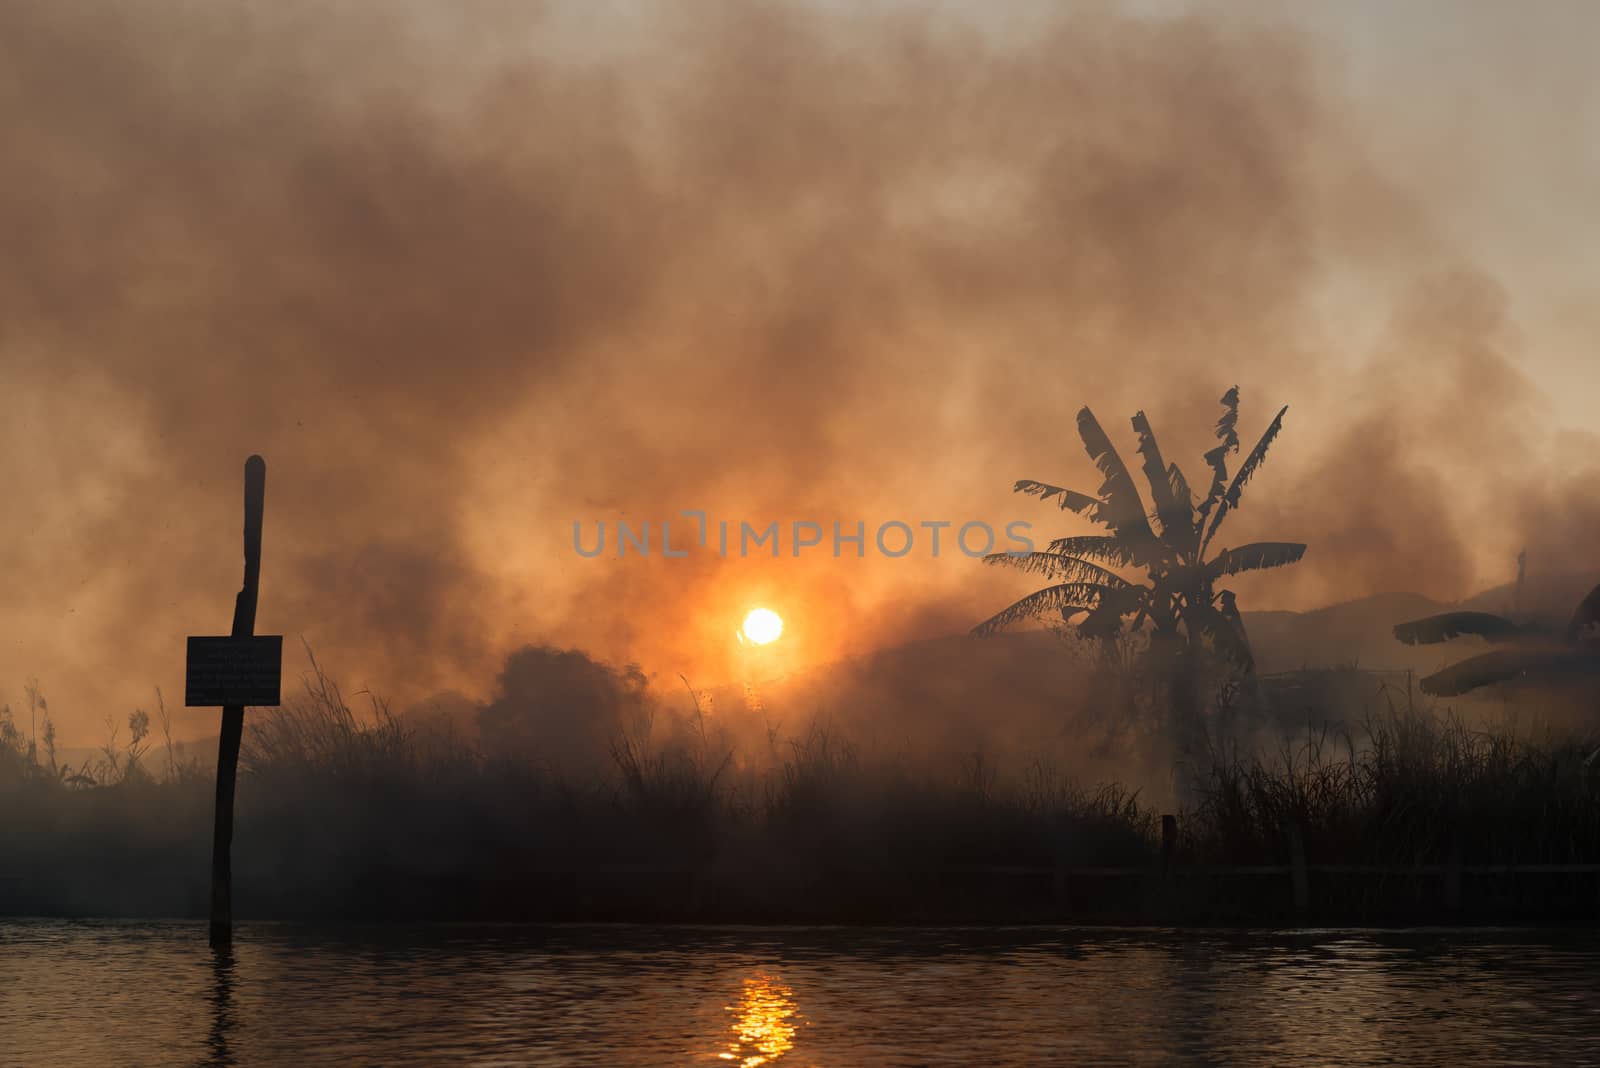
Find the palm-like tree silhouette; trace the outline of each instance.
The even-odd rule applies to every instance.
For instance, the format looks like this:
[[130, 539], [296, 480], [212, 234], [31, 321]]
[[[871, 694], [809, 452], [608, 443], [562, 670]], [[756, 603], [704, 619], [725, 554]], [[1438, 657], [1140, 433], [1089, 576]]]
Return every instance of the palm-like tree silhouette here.
[[[1095, 496], [1032, 480], [1017, 481], [1015, 491], [1050, 500], [1108, 529], [1107, 534], [1058, 538], [1043, 552], [991, 554], [988, 563], [1021, 568], [1058, 581], [1023, 598], [972, 629], [977, 636], [987, 636], [1025, 619], [1058, 611], [1066, 622], [1084, 616], [1076, 625], [1080, 636], [1110, 638], [1122, 633], [1127, 616], [1135, 632], [1149, 621], [1154, 639], [1190, 653], [1207, 643], [1245, 672], [1253, 670], [1253, 660], [1233, 592], [1215, 589], [1217, 581], [1240, 572], [1285, 566], [1301, 559], [1307, 547], [1303, 543], [1259, 542], [1206, 555], [1226, 515], [1239, 507], [1241, 493], [1259, 469], [1281, 429], [1286, 407], [1282, 409], [1230, 479], [1227, 460], [1240, 446], [1237, 431], [1239, 392], [1235, 386], [1220, 399], [1224, 410], [1214, 429], [1219, 444], [1204, 456], [1212, 471], [1209, 489], [1198, 504], [1179, 466], [1166, 463], [1143, 411], [1131, 419], [1154, 509], [1148, 511], [1130, 472], [1088, 407], [1077, 414], [1077, 428], [1087, 451], [1105, 479]], [[1133, 583], [1112, 569], [1143, 568], [1149, 581]]]
[[1544, 682], [1579, 676], [1600, 676], [1600, 650], [1588, 636], [1589, 628], [1600, 625], [1600, 586], [1596, 586], [1581, 602], [1563, 631], [1533, 623], [1520, 624], [1493, 613], [1466, 611], [1444, 613], [1396, 625], [1394, 635], [1407, 644], [1436, 644], [1464, 635], [1477, 635], [1493, 643], [1510, 646], [1463, 660], [1419, 681], [1422, 691], [1439, 696], [1457, 696], [1485, 686], [1525, 676]]

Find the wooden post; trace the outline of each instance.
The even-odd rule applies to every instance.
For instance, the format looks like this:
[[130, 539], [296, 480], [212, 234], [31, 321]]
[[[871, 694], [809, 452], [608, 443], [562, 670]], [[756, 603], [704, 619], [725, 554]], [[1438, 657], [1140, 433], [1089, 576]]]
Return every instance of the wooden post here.
[[[209, 939], [213, 948], [231, 945], [231, 845], [237, 764], [242, 736], [244, 707], [224, 706], [220, 733], [216, 784]], [[264, 504], [265, 462], [259, 455], [251, 455], [245, 466], [244, 523], [244, 581], [236, 600], [231, 634], [235, 637], [248, 637], [253, 634], [258, 596]]]
[[1289, 826], [1289, 838], [1294, 909], [1297, 914], [1304, 914], [1309, 908], [1309, 884], [1305, 846], [1301, 829], [1297, 823]]
[[1160, 865], [1160, 884], [1158, 892], [1160, 907], [1163, 911], [1169, 912], [1176, 908], [1177, 896], [1175, 886], [1175, 866], [1177, 842], [1177, 823], [1176, 816], [1171, 814], [1163, 814], [1161, 818], [1162, 839]]
[[1444, 903], [1447, 910], [1453, 914], [1459, 911], [1461, 905], [1463, 853], [1460, 831], [1452, 833], [1444, 876]]

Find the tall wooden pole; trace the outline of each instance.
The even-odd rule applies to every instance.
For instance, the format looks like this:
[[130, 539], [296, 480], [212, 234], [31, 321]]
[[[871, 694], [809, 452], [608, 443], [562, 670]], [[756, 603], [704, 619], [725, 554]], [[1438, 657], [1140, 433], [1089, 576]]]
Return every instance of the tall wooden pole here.
[[[209, 939], [213, 948], [231, 945], [231, 847], [235, 788], [244, 714], [244, 706], [224, 706], [217, 765]], [[258, 596], [264, 506], [265, 462], [259, 455], [252, 455], [245, 464], [244, 523], [244, 550], [245, 564], [243, 586], [237, 596], [231, 634], [235, 637], [250, 637], [253, 633]]]

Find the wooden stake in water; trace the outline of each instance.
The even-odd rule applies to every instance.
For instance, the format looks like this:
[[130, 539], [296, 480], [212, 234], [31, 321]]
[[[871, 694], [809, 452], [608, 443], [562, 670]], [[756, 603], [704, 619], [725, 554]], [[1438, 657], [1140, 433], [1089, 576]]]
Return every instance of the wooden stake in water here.
[[1296, 914], [1303, 916], [1309, 908], [1309, 885], [1308, 870], [1303, 832], [1297, 823], [1291, 823], [1288, 829], [1290, 851], [1293, 903]]
[[[209, 936], [213, 948], [231, 944], [231, 848], [235, 787], [244, 713], [244, 705], [226, 705], [223, 710], [217, 765]], [[236, 599], [231, 633], [233, 637], [249, 637], [253, 634], [258, 596], [264, 507], [265, 463], [259, 455], [251, 455], [245, 466], [244, 523], [244, 581]]]

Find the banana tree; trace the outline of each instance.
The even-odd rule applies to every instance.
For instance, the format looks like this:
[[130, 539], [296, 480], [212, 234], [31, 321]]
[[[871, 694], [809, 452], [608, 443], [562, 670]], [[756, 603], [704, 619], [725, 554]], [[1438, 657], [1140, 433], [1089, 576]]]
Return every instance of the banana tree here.
[[1600, 648], [1591, 635], [1591, 629], [1600, 625], [1600, 586], [1596, 586], [1580, 603], [1564, 630], [1556, 630], [1537, 623], [1519, 623], [1492, 613], [1465, 611], [1444, 613], [1396, 625], [1394, 635], [1405, 644], [1436, 644], [1462, 636], [1477, 636], [1506, 647], [1468, 658], [1420, 680], [1423, 692], [1438, 696], [1458, 696], [1488, 685], [1525, 677], [1540, 682], [1554, 682], [1577, 677], [1600, 678]]
[[[1204, 455], [1211, 476], [1204, 497], [1198, 500], [1177, 463], [1167, 463], [1143, 411], [1131, 420], [1152, 506], [1148, 509], [1130, 471], [1088, 407], [1077, 413], [1077, 432], [1104, 481], [1093, 495], [1034, 480], [1016, 481], [1014, 491], [1052, 502], [1106, 529], [1107, 533], [1064, 537], [1050, 542], [1047, 550], [1022, 554], [998, 553], [985, 557], [988, 563], [1037, 573], [1053, 583], [1021, 599], [972, 629], [974, 634], [986, 637], [1022, 620], [1055, 613], [1076, 626], [1079, 636], [1106, 639], [1150, 625], [1153, 642], [1191, 652], [1208, 645], [1246, 674], [1255, 666], [1234, 594], [1216, 584], [1231, 575], [1293, 564], [1304, 556], [1306, 545], [1288, 542], [1260, 542], [1209, 552], [1225, 517], [1239, 508], [1242, 491], [1258, 472], [1281, 429], [1286, 407], [1281, 410], [1230, 478], [1227, 458], [1241, 449], [1238, 435], [1239, 391], [1235, 386], [1220, 399], [1224, 410], [1214, 429], [1218, 444]], [[1118, 571], [1143, 570], [1147, 580], [1136, 582]]]

